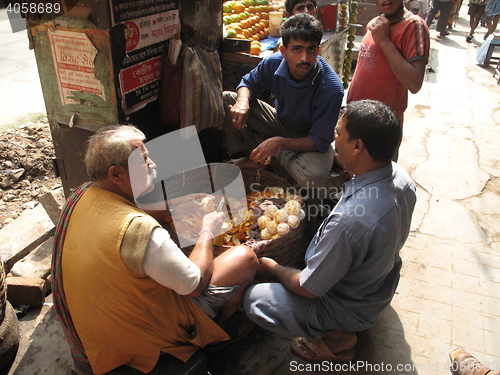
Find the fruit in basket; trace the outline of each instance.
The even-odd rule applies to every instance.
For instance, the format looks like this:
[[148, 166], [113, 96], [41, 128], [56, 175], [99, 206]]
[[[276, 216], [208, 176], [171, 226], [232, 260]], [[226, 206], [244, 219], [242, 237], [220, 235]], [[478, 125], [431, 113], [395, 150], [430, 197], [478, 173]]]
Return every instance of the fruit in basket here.
[[262, 240], [270, 240], [272, 237], [272, 235], [268, 232], [267, 228], [265, 228], [261, 231], [260, 236]]
[[288, 216], [287, 212], [283, 209], [279, 209], [275, 212], [274, 217], [274, 221], [278, 223], [286, 223], [287, 219], [288, 221]]
[[[281, 237], [299, 227], [301, 219], [305, 218], [305, 213], [302, 207], [303, 202], [300, 196], [290, 193], [279, 187], [270, 187], [260, 191], [250, 192], [242, 202], [232, 197], [226, 197], [229, 208], [229, 215], [222, 224], [222, 234], [214, 238], [213, 245], [226, 246], [232, 246], [242, 244], [252, 238], [273, 240]], [[178, 235], [195, 242], [201, 227], [201, 220], [206, 213], [215, 211], [215, 206], [219, 203], [211, 197], [202, 198], [202, 206], [200, 212], [183, 215], [172, 224]]]
[[278, 231], [278, 223], [275, 221], [270, 220], [267, 224], [265, 230], [266, 228], [269, 233], [269, 234], [273, 235], [277, 233]]
[[298, 215], [301, 209], [301, 205], [297, 200], [291, 199], [293, 200], [290, 200], [285, 204], [284, 209], [288, 215]]
[[298, 216], [294, 215], [289, 215], [288, 218], [287, 223], [290, 228], [293, 229], [297, 228], [300, 224], [300, 220]]
[[258, 226], [261, 230], [267, 227], [268, 224], [271, 220], [272, 219], [267, 216], [263, 215], [258, 218], [257, 223]]
[[264, 213], [267, 216], [272, 219], [274, 219], [274, 216], [277, 211], [278, 211], [278, 207], [276, 205], [272, 204], [268, 206], [267, 206]]
[[277, 233], [279, 236], [283, 236], [287, 235], [290, 231], [290, 227], [286, 222], [285, 224], [284, 222], [277, 225]]

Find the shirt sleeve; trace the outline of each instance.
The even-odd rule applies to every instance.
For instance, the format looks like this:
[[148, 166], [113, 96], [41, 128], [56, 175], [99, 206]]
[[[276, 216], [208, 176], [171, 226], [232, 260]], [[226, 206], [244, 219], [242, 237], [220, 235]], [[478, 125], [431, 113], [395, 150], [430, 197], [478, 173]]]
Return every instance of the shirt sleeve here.
[[280, 61], [276, 59], [274, 55], [272, 55], [266, 58], [265, 58], [253, 69], [243, 77], [239, 85], [237, 86], [236, 91], [241, 87], [246, 87], [251, 90], [252, 94], [257, 97], [261, 94], [267, 90], [272, 88], [273, 84], [273, 77], [275, 72], [279, 65]]
[[162, 285], [173, 290], [181, 295], [186, 295], [192, 292], [198, 285], [201, 277], [201, 273], [199, 267], [191, 261], [173, 241], [167, 231], [162, 228], [155, 228], [152, 232], [146, 249], [143, 266], [145, 274]]
[[423, 59], [427, 64], [430, 52], [430, 38], [428, 28], [424, 20], [417, 16], [412, 18], [412, 22], [409, 22], [407, 26], [408, 30], [405, 30], [402, 48], [402, 53], [406, 60], [410, 62]]
[[341, 280], [349, 269], [352, 262], [352, 256], [351, 251], [352, 245], [349, 240], [346, 228], [341, 228], [340, 222], [334, 218], [324, 222], [321, 225], [308, 250], [306, 264], [306, 268], [302, 271], [300, 279], [300, 285], [311, 293], [318, 297], [325, 294]]
[[[309, 134], [316, 146], [319, 152], [326, 152], [329, 148], [334, 139], [334, 128], [337, 122], [344, 94], [340, 87], [337, 91], [330, 87], [322, 91], [322, 95], [318, 95], [312, 120], [312, 125]], [[333, 87], [335, 83], [332, 82]]]

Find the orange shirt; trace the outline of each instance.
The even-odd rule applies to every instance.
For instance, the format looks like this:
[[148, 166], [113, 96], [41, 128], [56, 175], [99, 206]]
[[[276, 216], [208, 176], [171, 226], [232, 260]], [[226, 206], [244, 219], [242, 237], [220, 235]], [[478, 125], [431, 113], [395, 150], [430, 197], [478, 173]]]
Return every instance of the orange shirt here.
[[[371, 32], [367, 30], [361, 42], [359, 54], [354, 74], [347, 93], [347, 103], [354, 101], [366, 99], [378, 100], [387, 104], [395, 111], [400, 119], [401, 125], [403, 124], [403, 114], [408, 104], [408, 90], [397, 79], [394, 75], [388, 61], [380, 48], [374, 41]], [[420, 59], [428, 61], [430, 45], [428, 28], [423, 19], [413, 14], [407, 14], [404, 18], [390, 26], [391, 40], [404, 58], [410, 62]]]
[[[90, 187], [79, 200], [70, 218], [62, 254], [62, 273], [64, 289], [70, 314], [94, 373], [102, 374], [122, 365], [126, 365], [148, 373], [155, 365], [162, 350], [186, 362], [199, 347], [229, 338], [224, 331], [199, 309], [189, 297], [179, 295], [172, 290], [162, 286], [147, 276], [135, 273], [123, 263], [120, 253], [122, 238], [132, 219], [138, 216], [150, 219], [151, 230], [159, 224], [126, 199], [108, 191], [95, 187]], [[143, 233], [146, 242], [148, 233]]]

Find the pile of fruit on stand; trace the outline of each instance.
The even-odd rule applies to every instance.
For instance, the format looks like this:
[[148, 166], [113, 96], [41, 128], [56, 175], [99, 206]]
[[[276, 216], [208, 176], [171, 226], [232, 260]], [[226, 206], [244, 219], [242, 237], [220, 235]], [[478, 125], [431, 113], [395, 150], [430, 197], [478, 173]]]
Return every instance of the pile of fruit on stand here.
[[274, 11], [280, 11], [285, 14], [284, 2], [276, 0], [243, 0], [239, 1], [224, 1], [223, 6], [224, 38], [251, 40], [251, 46], [250, 53], [253, 55], [259, 55], [261, 51], [260, 40], [267, 38], [269, 35], [269, 12]]

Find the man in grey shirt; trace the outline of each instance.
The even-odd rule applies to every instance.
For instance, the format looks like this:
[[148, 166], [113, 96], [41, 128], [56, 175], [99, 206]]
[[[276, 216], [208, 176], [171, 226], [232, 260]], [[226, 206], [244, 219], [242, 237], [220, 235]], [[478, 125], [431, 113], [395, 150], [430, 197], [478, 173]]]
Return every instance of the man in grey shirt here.
[[321, 225], [308, 247], [305, 257], [305, 268], [301, 270], [281, 266], [269, 258], [261, 258], [259, 273], [276, 278], [280, 282], [256, 284], [246, 291], [244, 305], [248, 317], [259, 325], [284, 337], [293, 337], [291, 349], [297, 356], [313, 362], [332, 361], [342, 362], [354, 359], [357, 340], [355, 332], [367, 329], [377, 322], [382, 312], [390, 303], [397, 287], [402, 263], [399, 253], [409, 234], [411, 218], [416, 201], [415, 184], [403, 169], [390, 160], [398, 144], [401, 131], [398, 118], [390, 107], [378, 101], [363, 100], [349, 103], [337, 124], [335, 132], [335, 144], [340, 163], [354, 174], [354, 178], [345, 184], [342, 198]]

